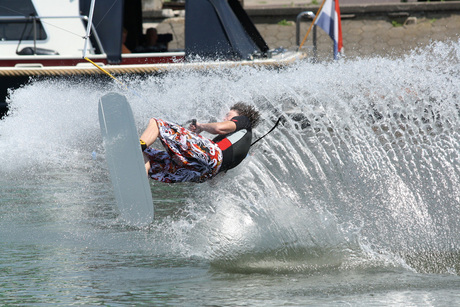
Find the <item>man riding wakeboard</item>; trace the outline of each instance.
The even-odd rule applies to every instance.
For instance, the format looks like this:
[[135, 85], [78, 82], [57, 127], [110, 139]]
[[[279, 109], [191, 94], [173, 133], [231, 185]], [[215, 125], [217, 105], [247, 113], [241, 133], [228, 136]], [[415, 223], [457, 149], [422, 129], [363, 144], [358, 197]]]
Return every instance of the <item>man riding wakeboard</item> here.
[[[193, 122], [187, 129], [179, 125], [155, 118], [151, 118], [147, 127], [140, 139], [147, 174], [151, 179], [167, 183], [186, 182], [203, 182], [214, 177], [219, 173], [233, 168], [240, 164], [247, 155], [252, 141], [252, 129], [260, 122], [260, 114], [250, 105], [240, 102], [232, 106], [222, 122], [204, 123]], [[158, 137], [166, 151], [157, 150], [150, 147]], [[217, 135], [213, 140], [209, 139], [199, 135], [203, 131]]]

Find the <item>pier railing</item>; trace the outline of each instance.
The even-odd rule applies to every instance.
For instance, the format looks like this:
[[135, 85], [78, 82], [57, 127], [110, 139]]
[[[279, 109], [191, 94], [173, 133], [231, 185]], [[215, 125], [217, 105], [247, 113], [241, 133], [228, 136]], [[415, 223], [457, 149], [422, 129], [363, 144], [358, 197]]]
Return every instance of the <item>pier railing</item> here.
[[[296, 44], [297, 48], [300, 48], [300, 26], [302, 21], [304, 20], [313, 21], [315, 17], [315, 14], [311, 11], [305, 11], [300, 13], [299, 13], [296, 18]], [[317, 26], [313, 25], [312, 31], [313, 39], [312, 51], [313, 55], [313, 60], [316, 61], [317, 57]]]

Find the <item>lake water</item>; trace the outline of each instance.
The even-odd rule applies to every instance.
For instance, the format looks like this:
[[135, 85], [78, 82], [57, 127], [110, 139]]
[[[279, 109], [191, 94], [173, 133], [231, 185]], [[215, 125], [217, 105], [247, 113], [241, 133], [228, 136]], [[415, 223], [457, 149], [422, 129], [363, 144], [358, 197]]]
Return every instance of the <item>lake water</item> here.
[[[434, 44], [401, 58], [346, 59], [335, 63], [301, 64], [278, 71], [247, 68], [201, 73], [188, 71], [143, 79], [123, 79], [141, 97], [110, 84], [93, 81], [36, 81], [11, 94], [11, 114], [0, 122], [0, 305], [47, 305], [251, 306], [358, 305], [451, 306], [460, 304], [460, 42]], [[254, 130], [257, 137], [270, 129], [279, 116], [285, 117], [282, 124], [252, 149], [249, 157], [237, 168], [207, 183], [169, 185], [151, 182], [156, 218], [148, 227], [129, 227], [118, 215], [107, 169], [97, 115], [97, 101], [109, 91], [121, 92], [130, 100], [139, 132], [143, 130], [151, 116], [182, 123], [192, 118], [204, 121], [220, 119], [234, 102], [247, 101], [258, 105], [264, 121]]]

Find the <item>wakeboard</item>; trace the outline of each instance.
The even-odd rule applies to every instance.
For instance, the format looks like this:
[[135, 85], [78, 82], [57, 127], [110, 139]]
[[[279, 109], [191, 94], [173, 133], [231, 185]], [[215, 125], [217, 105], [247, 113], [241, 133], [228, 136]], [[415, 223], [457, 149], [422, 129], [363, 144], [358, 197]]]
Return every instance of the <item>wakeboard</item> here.
[[154, 209], [151, 191], [146, 172], [137, 132], [131, 107], [125, 97], [116, 93], [110, 93], [103, 96], [99, 101], [98, 110], [100, 126], [106, 158], [115, 195], [116, 202], [121, 216], [129, 225], [144, 226], [150, 224], [154, 216]]

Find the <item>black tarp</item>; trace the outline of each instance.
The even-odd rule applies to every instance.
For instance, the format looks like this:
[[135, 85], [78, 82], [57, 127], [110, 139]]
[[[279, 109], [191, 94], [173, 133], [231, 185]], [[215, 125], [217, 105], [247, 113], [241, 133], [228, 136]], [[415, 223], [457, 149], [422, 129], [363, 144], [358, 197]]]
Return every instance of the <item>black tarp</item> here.
[[267, 45], [237, 0], [190, 0], [186, 1], [185, 34], [185, 51], [187, 59], [192, 59], [198, 56], [202, 59], [211, 59], [232, 60], [247, 59], [256, 53], [265, 54], [268, 50]]
[[[93, 24], [95, 27], [100, 39], [105, 52], [107, 55], [107, 61], [112, 64], [116, 64], [121, 62], [121, 50], [122, 40], [123, 20], [124, 0], [100, 0], [95, 2], [95, 6], [93, 18]], [[80, 8], [82, 15], [90, 16], [89, 15], [91, 0], [80, 0]]]
[[[197, 56], [205, 60], [238, 60], [251, 58], [254, 54], [266, 55], [268, 47], [238, 0], [187, 0], [186, 5], [185, 30], [185, 51], [187, 59], [193, 59]], [[141, 0], [97, 0], [95, 4], [93, 21], [110, 64], [116, 64], [121, 62], [121, 55], [122, 33], [124, 26], [128, 31], [128, 36], [126, 44], [132, 51], [142, 38], [142, 15]], [[80, 0], [80, 8], [82, 15], [89, 15], [91, 0]]]
[[269, 50], [269, 48], [265, 41], [262, 37], [252, 21], [246, 12], [241, 5], [240, 1], [236, 0], [229, 0], [228, 2], [233, 11], [242, 25], [246, 32], [262, 52], [265, 55]]
[[141, 0], [126, 0], [124, 7], [124, 18], [123, 23], [124, 27], [128, 32], [128, 34], [125, 45], [132, 51], [143, 42], [143, 29], [142, 8], [142, 4]]

